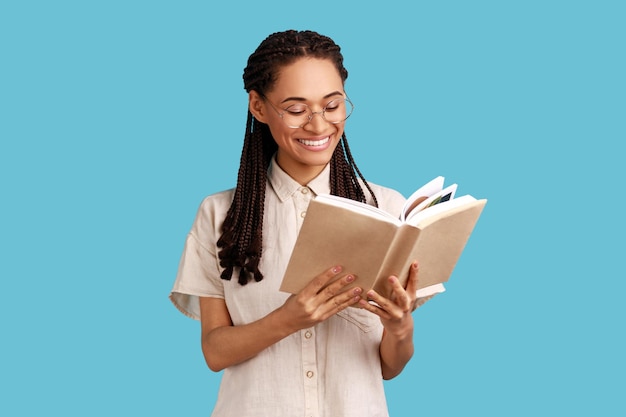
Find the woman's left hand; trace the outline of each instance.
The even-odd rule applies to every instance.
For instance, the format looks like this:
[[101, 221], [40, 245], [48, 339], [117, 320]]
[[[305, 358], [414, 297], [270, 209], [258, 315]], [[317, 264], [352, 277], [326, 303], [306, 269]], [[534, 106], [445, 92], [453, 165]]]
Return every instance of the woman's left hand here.
[[411, 266], [407, 282], [406, 287], [402, 287], [398, 278], [394, 276], [390, 276], [388, 280], [391, 290], [389, 298], [384, 297], [373, 290], [368, 291], [366, 295], [369, 300], [375, 302], [375, 305], [363, 299], [359, 301], [359, 306], [379, 316], [386, 331], [399, 338], [404, 338], [408, 336], [412, 336], [413, 328], [413, 323], [412, 312], [417, 308], [417, 301], [416, 296], [418, 280], [418, 265], [415, 261]]

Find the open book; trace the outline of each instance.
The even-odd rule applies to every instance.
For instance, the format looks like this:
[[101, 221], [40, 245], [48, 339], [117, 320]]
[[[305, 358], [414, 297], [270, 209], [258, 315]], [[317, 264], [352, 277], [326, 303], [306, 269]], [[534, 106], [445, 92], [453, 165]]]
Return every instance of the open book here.
[[355, 274], [357, 278], [351, 286], [360, 286], [366, 292], [372, 288], [384, 296], [389, 296], [390, 290], [387, 278], [395, 274], [405, 286], [412, 260], [419, 261], [418, 290], [448, 281], [486, 203], [487, 199], [477, 199], [469, 195], [455, 197], [457, 184], [444, 187], [444, 177], [437, 177], [420, 188], [408, 198], [399, 219], [380, 209], [360, 202], [332, 195], [318, 195], [309, 205], [306, 216], [292, 252], [280, 290], [289, 293], [297, 293], [326, 268], [336, 265], [342, 265], [344, 271]]

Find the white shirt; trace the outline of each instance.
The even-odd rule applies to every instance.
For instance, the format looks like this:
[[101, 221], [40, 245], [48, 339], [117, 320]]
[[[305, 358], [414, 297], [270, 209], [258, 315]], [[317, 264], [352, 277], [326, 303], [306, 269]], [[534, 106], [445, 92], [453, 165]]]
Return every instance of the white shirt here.
[[[274, 344], [247, 361], [225, 369], [213, 415], [215, 417], [337, 417], [388, 416], [381, 371], [379, 348], [383, 330], [379, 317], [359, 308], [348, 308], [314, 327], [297, 332]], [[207, 197], [202, 203], [187, 239], [170, 299], [179, 310], [191, 318], [200, 320], [199, 296], [224, 299], [234, 325], [246, 324], [260, 319], [283, 304], [289, 294], [279, 292], [279, 286], [309, 203], [315, 195], [330, 193], [329, 166], [305, 187], [300, 185], [273, 162], [268, 170], [263, 227], [263, 253], [259, 267], [265, 279], [242, 286], [237, 281], [237, 268], [230, 281], [222, 280], [216, 243], [221, 234], [220, 228], [233, 198], [234, 190], [224, 191]], [[405, 199], [398, 191], [370, 184], [381, 208], [395, 215], [399, 214]]]

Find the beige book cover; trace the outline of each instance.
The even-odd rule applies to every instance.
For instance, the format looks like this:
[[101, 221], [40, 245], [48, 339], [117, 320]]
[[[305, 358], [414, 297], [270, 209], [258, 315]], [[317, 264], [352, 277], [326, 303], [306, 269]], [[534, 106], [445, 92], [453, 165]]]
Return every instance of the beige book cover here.
[[384, 296], [389, 296], [386, 279], [390, 275], [398, 276], [404, 285], [411, 263], [415, 258], [419, 263], [419, 289], [448, 281], [486, 203], [485, 199], [480, 200], [467, 196], [433, 205], [409, 216], [407, 220], [399, 220], [379, 210], [363, 204], [333, 196], [319, 196], [310, 203], [306, 217], [294, 247], [280, 290], [296, 294], [316, 276], [333, 265], [342, 265], [345, 271], [355, 274], [358, 278], [351, 286], [360, 286], [366, 291], [373, 288]]

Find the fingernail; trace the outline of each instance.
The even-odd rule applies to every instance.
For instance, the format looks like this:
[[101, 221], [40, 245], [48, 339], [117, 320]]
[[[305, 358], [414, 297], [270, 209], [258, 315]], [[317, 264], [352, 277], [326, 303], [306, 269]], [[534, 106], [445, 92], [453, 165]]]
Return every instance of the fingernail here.
[[341, 272], [342, 268], [341, 266], [334, 266], [336, 267], [332, 268], [332, 272], [336, 274], [340, 272]]
[[353, 275], [349, 275], [346, 277], [346, 281], [349, 282], [350, 282], [354, 281], [354, 277]]
[[362, 291], [362, 289], [358, 287], [354, 289], [353, 292], [355, 295], [359, 295]]

